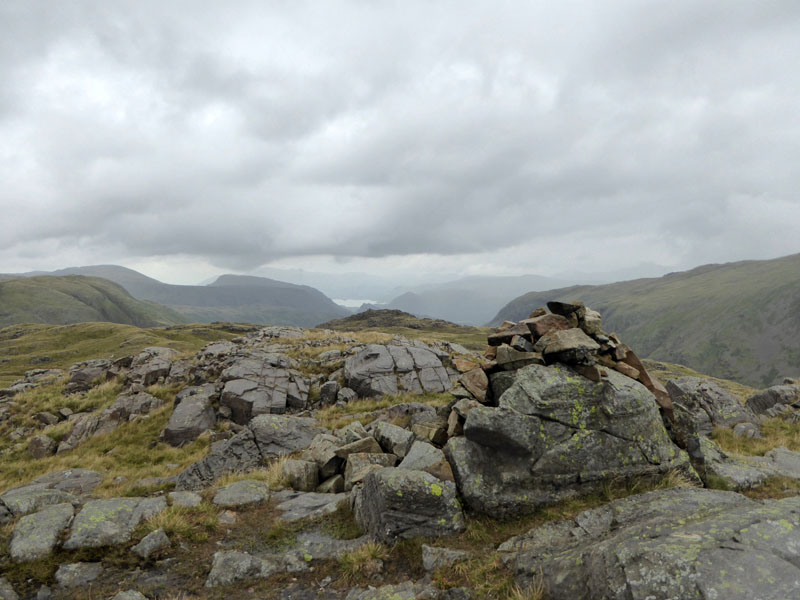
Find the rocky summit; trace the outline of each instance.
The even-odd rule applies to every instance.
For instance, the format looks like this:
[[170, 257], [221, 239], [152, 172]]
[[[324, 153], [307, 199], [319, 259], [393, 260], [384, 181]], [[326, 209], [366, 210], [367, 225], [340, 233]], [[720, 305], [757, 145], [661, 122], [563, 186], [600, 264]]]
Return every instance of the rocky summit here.
[[194, 354], [154, 345], [132, 355], [86, 357], [66, 371], [34, 369], [0, 393], [0, 526], [0, 599], [83, 598], [135, 599], [216, 598], [440, 599], [503, 598], [613, 600], [795, 598], [800, 590], [800, 452], [800, 384], [795, 380], [741, 397], [722, 381], [687, 374], [671, 375], [663, 383], [618, 335], [604, 331], [602, 316], [579, 302], [551, 302], [522, 319], [488, 331], [420, 331], [412, 339], [378, 332], [265, 327], [229, 340], [213, 341]]

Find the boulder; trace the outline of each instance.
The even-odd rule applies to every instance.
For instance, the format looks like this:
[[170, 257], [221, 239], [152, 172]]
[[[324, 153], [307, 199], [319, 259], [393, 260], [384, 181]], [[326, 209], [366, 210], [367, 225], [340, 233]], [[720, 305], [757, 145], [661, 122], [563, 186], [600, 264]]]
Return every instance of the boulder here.
[[384, 451], [375, 439], [367, 434], [369, 436], [357, 440], [343, 446], [342, 446], [336, 450], [336, 456], [346, 460], [351, 454], [360, 453], [367, 453], [374, 454], [381, 453]]
[[593, 383], [563, 365], [545, 366], [533, 365], [517, 371], [515, 381], [501, 396], [498, 408], [482, 407], [470, 410], [464, 425], [464, 437], [451, 438], [445, 449], [462, 497], [467, 505], [476, 511], [501, 517], [533, 512], [537, 508], [578, 494], [598, 491], [609, 478], [624, 479], [658, 475], [677, 468], [696, 478], [685, 453], [674, 445], [666, 432], [654, 397], [641, 384], [613, 371], [602, 382]]
[[756, 414], [765, 414], [771, 408], [776, 406], [793, 405], [800, 403], [800, 385], [796, 384], [785, 384], [771, 387], [750, 397], [746, 402], [747, 407]]
[[549, 597], [579, 600], [610, 600], [660, 598], [716, 598], [728, 600], [783, 599], [796, 597], [800, 575], [800, 498], [757, 502], [734, 493], [691, 488], [675, 488], [626, 498], [583, 513], [571, 520], [535, 529], [500, 546], [499, 551], [506, 557], [523, 589], [540, 577]]
[[460, 384], [479, 402], [485, 402], [489, 383], [487, 375], [482, 368], [474, 368], [462, 374], [459, 380]]
[[36, 512], [46, 507], [65, 503], [77, 505], [81, 502], [76, 496], [62, 490], [49, 488], [46, 483], [34, 483], [18, 488], [9, 490], [0, 496], [0, 502], [15, 516], [28, 514]]
[[52, 472], [34, 479], [31, 483], [33, 485], [40, 485], [46, 488], [66, 492], [77, 495], [88, 495], [103, 481], [103, 475], [96, 471], [87, 469], [70, 469]]
[[144, 595], [139, 592], [135, 590], [127, 590], [119, 592], [114, 596], [112, 600], [148, 600]]
[[422, 544], [422, 557], [423, 567], [427, 572], [431, 572], [441, 568], [450, 566], [469, 557], [469, 553], [465, 551], [441, 547], [436, 547]]
[[334, 381], [329, 381], [320, 386], [320, 403], [324, 406], [335, 404], [337, 400], [337, 396], [340, 390], [340, 386], [338, 382]]
[[393, 454], [388, 454], [380, 453], [376, 454], [362, 453], [353, 453], [348, 457], [344, 472], [345, 490], [350, 490], [355, 485], [361, 482], [368, 472], [380, 467], [394, 467], [397, 461], [397, 456]]
[[226, 550], [216, 552], [213, 557], [211, 570], [205, 583], [207, 588], [233, 584], [237, 582], [269, 577], [278, 571], [278, 567], [274, 562], [256, 557], [244, 552]]
[[673, 438], [680, 447], [687, 449], [696, 442], [697, 436], [710, 436], [715, 427], [732, 427], [739, 423], [754, 423], [755, 417], [751, 411], [742, 405], [739, 399], [712, 382], [698, 377], [682, 377], [670, 381], [665, 385], [673, 405], [673, 417], [671, 425], [671, 433]]
[[19, 600], [19, 596], [18, 596], [9, 582], [5, 578], [0, 576], [0, 600]]
[[255, 441], [265, 459], [289, 454], [305, 449], [309, 446], [316, 435], [327, 432], [313, 418], [282, 415], [265, 414], [253, 418], [249, 426], [253, 433]]
[[168, 494], [169, 500], [173, 506], [196, 507], [202, 503], [202, 497], [197, 493], [189, 491], [173, 491]]
[[307, 449], [303, 451], [302, 458], [305, 461], [310, 461], [316, 464], [319, 471], [319, 477], [323, 479], [328, 479], [337, 473], [340, 469], [346, 457], [338, 454], [342, 442], [336, 436], [329, 434], [318, 434], [313, 439], [311, 443]]
[[166, 509], [166, 500], [162, 497], [157, 498], [117, 498], [88, 501], [73, 521], [70, 534], [63, 547], [68, 550], [72, 550], [122, 544], [129, 540], [133, 531], [142, 521], [155, 515]]
[[377, 396], [402, 392], [421, 393], [436, 393], [448, 391], [452, 386], [449, 376], [436, 352], [428, 348], [399, 342], [389, 345], [370, 344], [353, 356], [347, 357], [344, 367], [344, 376], [346, 385], [362, 397]]
[[344, 477], [338, 474], [321, 483], [315, 490], [316, 493], [336, 494], [344, 492]]
[[247, 428], [227, 440], [220, 441], [212, 446], [208, 454], [201, 460], [193, 464], [175, 477], [176, 490], [194, 490], [207, 487], [225, 474], [250, 470], [263, 465], [263, 458], [251, 430]]
[[544, 360], [541, 354], [535, 351], [520, 351], [508, 345], [500, 345], [496, 351], [495, 362], [498, 368], [507, 371], [511, 371], [519, 369], [532, 364], [544, 364]]
[[293, 522], [306, 519], [315, 519], [334, 512], [348, 505], [350, 495], [346, 493], [318, 493], [312, 492], [308, 493], [289, 490], [273, 493], [273, 497], [278, 503], [275, 508], [282, 513], [277, 520], [285, 522]]
[[593, 364], [595, 355], [600, 348], [599, 344], [590, 337], [580, 328], [571, 328], [564, 330], [553, 331], [548, 334], [549, 341], [543, 353], [545, 360], [549, 363], [559, 362], [571, 364]]
[[203, 386], [194, 386], [185, 388], [176, 397], [174, 410], [166, 427], [161, 434], [161, 439], [172, 446], [179, 447], [196, 439], [200, 434], [213, 427], [216, 421], [216, 415], [212, 406], [212, 402], [217, 395], [215, 387], [209, 383]]
[[540, 316], [527, 319], [520, 322], [527, 327], [535, 340], [537, 340], [548, 333], [561, 330], [565, 330], [571, 328], [570, 322], [564, 316], [553, 314], [545, 314]]
[[135, 554], [144, 560], [149, 560], [152, 555], [162, 550], [170, 547], [170, 541], [163, 529], [158, 529], [146, 535], [138, 544], [130, 548]]
[[391, 453], [400, 458], [404, 457], [410, 448], [413, 442], [415, 437], [412, 432], [393, 424], [385, 422], [379, 422], [376, 427], [374, 434], [376, 439], [385, 452]]
[[269, 501], [270, 495], [269, 487], [264, 481], [244, 480], [229, 484], [219, 489], [216, 493], [213, 499], [213, 504], [227, 508], [266, 503]]
[[361, 488], [355, 492], [353, 502], [355, 519], [363, 530], [376, 539], [385, 543], [393, 543], [397, 540], [419, 537], [436, 537], [458, 533], [465, 528], [463, 513], [453, 484], [439, 479], [426, 472], [405, 469], [381, 468], [368, 473]]
[[357, 399], [358, 395], [355, 391], [348, 387], [344, 387], [338, 391], [336, 399], [337, 403], [341, 403], [346, 404], [351, 401]]
[[50, 506], [38, 512], [22, 517], [15, 527], [10, 545], [10, 556], [14, 562], [27, 562], [48, 556], [56, 547], [62, 532], [72, 520], [74, 514], [74, 510], [71, 504], [66, 503]]
[[28, 444], [28, 450], [31, 456], [36, 459], [43, 458], [55, 454], [57, 447], [57, 443], [46, 434], [40, 434], [31, 438]]
[[405, 457], [398, 466], [397, 468], [424, 471], [442, 480], [454, 482], [454, 476], [451, 468], [445, 456], [443, 451], [426, 442], [420, 441], [415, 441]]
[[[319, 482], [319, 471], [316, 463], [304, 460], [293, 460], [289, 459], [284, 461], [282, 468], [282, 473], [288, 484], [292, 488], [299, 491], [310, 492], [315, 490]], [[334, 476], [335, 471], [328, 476]]]
[[169, 375], [173, 359], [178, 353], [176, 350], [162, 347], [149, 347], [140, 352], [133, 360], [131, 364], [131, 369], [126, 376], [127, 384], [138, 383], [146, 387], [158, 383]]
[[69, 369], [69, 379], [65, 387], [65, 394], [79, 393], [86, 392], [97, 383], [105, 380], [107, 372], [111, 366], [111, 361], [104, 359], [95, 359], [75, 364]]

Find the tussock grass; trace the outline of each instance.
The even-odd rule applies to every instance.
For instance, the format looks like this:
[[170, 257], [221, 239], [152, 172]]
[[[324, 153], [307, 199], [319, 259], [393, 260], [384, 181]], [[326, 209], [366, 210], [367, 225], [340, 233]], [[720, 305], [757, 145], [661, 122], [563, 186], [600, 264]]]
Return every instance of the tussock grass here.
[[346, 581], [353, 581], [367, 574], [380, 572], [382, 568], [382, 562], [388, 558], [390, 554], [389, 549], [384, 545], [374, 541], [368, 541], [357, 549], [342, 555], [338, 558], [338, 564], [342, 578]]
[[[124, 494], [124, 488], [140, 479], [152, 477], [164, 477], [180, 471], [205, 456], [209, 445], [209, 436], [203, 436], [179, 449], [157, 441], [172, 412], [172, 405], [165, 405], [146, 416], [122, 425], [111, 434], [94, 436], [71, 451], [33, 461], [25, 449], [9, 452], [0, 465], [0, 490], [24, 484], [37, 477], [52, 471], [80, 468], [93, 469], [110, 476], [98, 489], [97, 494], [111, 496]], [[113, 483], [112, 477], [123, 476], [128, 480], [124, 483]], [[169, 468], [168, 464], [178, 465], [174, 470]]]
[[716, 428], [711, 436], [725, 452], [748, 456], [762, 456], [773, 449], [783, 446], [793, 451], [800, 451], [800, 424], [791, 424], [779, 418], [775, 418], [766, 421], [759, 426], [762, 433], [762, 438], [755, 438], [735, 437], [731, 428]]
[[355, 421], [359, 421], [365, 426], [376, 418], [375, 412], [395, 405], [414, 402], [436, 407], [445, 406], [453, 400], [453, 396], [447, 393], [439, 394], [428, 393], [426, 394], [409, 394], [387, 395], [377, 398], [358, 399], [350, 402], [344, 407], [332, 406], [319, 410], [316, 417], [320, 425], [334, 431]]
[[211, 503], [201, 503], [198, 507], [170, 506], [164, 511], [148, 519], [144, 525], [139, 528], [137, 537], [141, 538], [153, 531], [161, 529], [168, 535], [173, 543], [182, 540], [197, 543], [201, 543], [207, 541], [212, 533], [216, 531], [219, 524], [219, 509]]
[[215, 488], [217, 489], [236, 482], [248, 480], [262, 481], [268, 484], [269, 488], [274, 491], [280, 490], [287, 487], [287, 481], [283, 474], [283, 464], [293, 456], [283, 456], [272, 459], [265, 467], [241, 472], [229, 473], [220, 478], [215, 484]]

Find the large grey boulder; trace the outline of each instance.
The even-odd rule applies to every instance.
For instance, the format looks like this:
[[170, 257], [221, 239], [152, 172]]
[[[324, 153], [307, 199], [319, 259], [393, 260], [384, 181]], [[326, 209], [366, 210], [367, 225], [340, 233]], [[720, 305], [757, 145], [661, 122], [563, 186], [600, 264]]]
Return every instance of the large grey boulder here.
[[76, 505], [80, 503], [79, 499], [72, 494], [58, 489], [52, 489], [41, 483], [33, 483], [26, 486], [10, 490], [0, 496], [0, 502], [14, 515], [24, 515], [36, 512], [45, 507], [65, 503]]
[[677, 468], [696, 478], [686, 454], [673, 444], [664, 427], [655, 398], [643, 385], [611, 369], [607, 378], [596, 384], [563, 365], [546, 366], [532, 365], [517, 371], [515, 381], [500, 397], [498, 408], [478, 407], [470, 410], [464, 425], [464, 437], [451, 438], [445, 448], [462, 497], [468, 506], [477, 511], [498, 516], [510, 516], [532, 512], [537, 508], [574, 495], [598, 491], [606, 480], [658, 475]]
[[265, 503], [269, 500], [270, 494], [269, 486], [265, 482], [252, 480], [245, 480], [232, 483], [219, 489], [216, 493], [213, 499], [213, 504], [225, 507], [237, 507], [249, 505]]
[[571, 520], [535, 529], [500, 546], [521, 585], [528, 586], [534, 579], [542, 578], [548, 597], [580, 600], [715, 599], [736, 600], [783, 600], [796, 597], [800, 584], [800, 497], [761, 502], [751, 500], [734, 493], [691, 488], [677, 488], [634, 496], [582, 513]]
[[309, 447], [315, 436], [326, 431], [313, 418], [284, 415], [269, 415], [265, 414], [253, 418], [249, 425], [253, 433], [255, 441], [265, 459], [289, 454]]
[[193, 464], [175, 477], [176, 490], [193, 490], [207, 487], [223, 475], [234, 472], [240, 472], [254, 469], [263, 464], [263, 458], [254, 437], [253, 432], [249, 429], [245, 429], [229, 439], [221, 441], [213, 445], [208, 454], [201, 460]]
[[104, 380], [108, 371], [111, 366], [111, 361], [104, 359], [95, 359], [75, 364], [69, 368], [69, 379], [65, 387], [65, 394], [79, 393], [88, 391], [97, 382]]
[[56, 581], [60, 587], [71, 588], [87, 587], [92, 582], [98, 579], [103, 574], [103, 565], [99, 562], [80, 562], [76, 563], [64, 564], [59, 567], [55, 574]]
[[38, 512], [22, 517], [15, 527], [10, 546], [10, 555], [13, 561], [18, 562], [32, 561], [49, 555], [55, 548], [62, 532], [72, 520], [75, 508], [70, 504], [58, 504], [46, 508]]
[[420, 441], [415, 441], [410, 450], [397, 468], [416, 470], [428, 472], [439, 479], [454, 482], [454, 475], [443, 451], [426, 442]]
[[400, 458], [404, 458], [414, 441], [415, 436], [411, 431], [387, 422], [381, 422], [376, 425], [374, 436], [384, 451], [394, 454]]
[[691, 456], [699, 436], [710, 436], [715, 427], [732, 427], [739, 423], [755, 423], [756, 416], [740, 402], [738, 398], [727, 392], [716, 384], [706, 379], [695, 377], [683, 377], [667, 382], [666, 387], [673, 405], [673, 419], [671, 425], [672, 437], [680, 447], [689, 450]]
[[194, 386], [186, 388], [177, 395], [175, 402], [175, 407], [168, 423], [161, 436], [162, 440], [172, 446], [179, 447], [196, 439], [200, 434], [213, 427], [216, 421], [216, 415], [212, 405], [213, 400], [218, 396], [216, 388], [210, 384], [200, 386]]
[[163, 529], [158, 529], [146, 535], [138, 544], [137, 544], [130, 549], [143, 560], [147, 560], [154, 554], [170, 546], [170, 541]]
[[393, 468], [381, 468], [367, 473], [362, 487], [354, 492], [353, 504], [355, 518], [361, 528], [371, 536], [385, 543], [392, 543], [399, 539], [419, 537], [437, 537], [462, 532], [465, 524], [462, 510], [454, 484], [438, 479], [427, 472]]
[[362, 397], [377, 396], [402, 392], [422, 393], [427, 392], [444, 392], [450, 389], [452, 385], [448, 372], [442, 364], [438, 353], [423, 345], [397, 342], [389, 345], [370, 344], [355, 355], [347, 358], [344, 367], [344, 374], [346, 385]]
[[166, 500], [162, 497], [157, 498], [116, 498], [90, 501], [85, 504], [72, 523], [71, 532], [63, 547], [68, 550], [123, 544], [129, 540], [134, 529], [144, 520], [166, 509]]
[[305, 408], [308, 399], [309, 383], [299, 372], [291, 368], [292, 362], [284, 355], [269, 353], [253, 353], [240, 359], [222, 372], [221, 379], [225, 384], [221, 396], [221, 405], [229, 407], [234, 421], [240, 424], [246, 424], [254, 417], [264, 414], [281, 414], [292, 408], [297, 409]]

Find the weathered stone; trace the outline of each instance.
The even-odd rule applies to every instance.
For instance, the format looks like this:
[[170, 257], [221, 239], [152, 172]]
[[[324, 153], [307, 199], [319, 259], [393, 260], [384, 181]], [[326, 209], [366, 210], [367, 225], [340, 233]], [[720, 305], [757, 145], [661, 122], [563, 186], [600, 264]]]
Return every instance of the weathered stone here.
[[307, 448], [315, 436], [326, 431], [312, 418], [291, 416], [271, 415], [261, 415], [252, 419], [248, 427], [253, 431], [255, 440], [264, 458], [272, 458], [292, 453]]
[[95, 471], [87, 469], [70, 469], [52, 472], [34, 479], [31, 483], [36, 485], [40, 484], [49, 489], [57, 490], [79, 495], [88, 495], [103, 481], [103, 475]]
[[514, 337], [517, 336], [530, 339], [531, 333], [528, 327], [523, 323], [515, 324], [513, 326], [503, 329], [499, 329], [488, 336], [487, 341], [490, 346], [499, 346], [503, 344], [509, 344]]
[[331, 477], [340, 470], [346, 455], [343, 456], [339, 454], [341, 442], [336, 436], [329, 434], [318, 434], [313, 439], [309, 447], [303, 451], [302, 460], [314, 462], [319, 470], [319, 478], [324, 479]]
[[34, 483], [10, 490], [0, 496], [0, 501], [15, 516], [28, 514], [36, 512], [45, 507], [65, 503], [75, 505], [79, 504], [79, 499], [72, 494], [58, 489], [51, 489], [44, 483]]
[[358, 396], [355, 391], [348, 387], [344, 387], [338, 391], [336, 399], [337, 403], [342, 403], [346, 404], [351, 401], [355, 400]]
[[209, 588], [224, 585], [230, 585], [237, 582], [269, 577], [278, 571], [278, 566], [273, 562], [256, 557], [244, 552], [234, 551], [219, 551], [214, 554], [210, 573], [205, 583], [205, 587]]
[[62, 532], [72, 520], [74, 512], [73, 505], [64, 503], [50, 506], [38, 512], [22, 517], [14, 529], [10, 547], [10, 556], [14, 562], [23, 562], [32, 561], [49, 555], [55, 548]]
[[176, 350], [162, 347], [150, 347], [145, 349], [134, 358], [131, 364], [131, 369], [126, 376], [126, 383], [138, 383], [145, 387], [155, 384], [166, 379], [170, 372], [173, 359], [178, 353]]
[[344, 492], [344, 476], [337, 474], [321, 483], [314, 492], [328, 494], [336, 494]]
[[496, 357], [496, 363], [499, 368], [507, 371], [516, 370], [532, 364], [545, 364], [541, 354], [537, 352], [522, 352], [507, 345], [502, 345], [497, 348]]
[[133, 590], [128, 590], [119, 592], [114, 596], [112, 600], [147, 600], [147, 598], [141, 593], [137, 591]]
[[374, 466], [385, 467], [394, 467], [397, 461], [397, 456], [393, 454], [378, 454], [354, 453], [348, 457], [344, 473], [345, 485], [345, 490], [349, 491], [356, 484], [362, 481], [368, 471]]
[[78, 563], [64, 564], [59, 567], [55, 574], [56, 581], [60, 587], [71, 588], [88, 587], [89, 584], [99, 578], [103, 572], [103, 567], [101, 562], [93, 562], [91, 563]]
[[196, 507], [202, 503], [202, 497], [197, 493], [189, 491], [176, 491], [168, 493], [168, 496], [173, 506]]
[[54, 425], [59, 422], [59, 418], [55, 415], [49, 412], [44, 411], [35, 414], [34, 419], [40, 423], [46, 426]]
[[216, 416], [211, 402], [217, 395], [214, 385], [207, 384], [203, 386], [195, 386], [186, 388], [177, 395], [175, 407], [168, 423], [161, 435], [162, 440], [173, 446], [178, 447], [195, 440], [200, 434], [213, 427], [216, 421]]
[[55, 441], [47, 435], [43, 434], [39, 434], [30, 439], [28, 446], [28, 451], [32, 457], [38, 459], [53, 455], [56, 451], [57, 445]]
[[671, 399], [673, 410], [671, 429], [673, 438], [679, 446], [691, 451], [700, 436], [711, 436], [715, 427], [731, 427], [738, 423], [753, 422], [755, 417], [749, 410], [742, 406], [738, 399], [714, 383], [705, 379], [694, 377], [682, 377], [668, 382], [666, 387]]
[[601, 333], [602, 329], [602, 318], [599, 312], [586, 308], [584, 312], [583, 316], [580, 320], [580, 326], [588, 335], [597, 335]]
[[769, 409], [777, 405], [792, 405], [800, 403], [800, 385], [794, 384], [784, 384], [771, 387], [750, 397], [746, 402], [748, 408], [757, 414], [764, 414]]
[[343, 438], [346, 444], [350, 444], [351, 443], [367, 437], [372, 437], [370, 433], [366, 429], [358, 420], [350, 423], [336, 432], [339, 437]]
[[398, 457], [403, 458], [411, 447], [415, 437], [413, 433], [401, 427], [385, 422], [379, 422], [374, 433], [376, 439], [385, 452], [392, 453]]
[[[740, 491], [760, 486], [770, 477], [778, 474], [773, 468], [772, 464], [758, 464], [757, 460], [753, 458], [747, 460], [725, 453], [715, 442], [704, 436], [700, 436], [697, 441], [697, 447], [693, 449], [692, 458], [698, 472], [708, 486], [712, 485], [719, 486], [721, 481], [728, 489]], [[763, 462], [770, 463], [768, 458]]]
[[343, 459], [347, 459], [351, 454], [360, 453], [366, 453], [375, 454], [384, 452], [373, 436], [368, 436], [340, 447], [336, 451], [337, 456]]
[[673, 416], [673, 408], [671, 398], [664, 385], [656, 378], [650, 375], [643, 364], [634, 352], [628, 347], [621, 344], [619, 348], [622, 352], [622, 356], [616, 359], [631, 366], [639, 371], [639, 375], [638, 379], [654, 396], [659, 405], [670, 420]]
[[0, 577], [0, 600], [19, 600], [19, 597], [16, 593], [11, 585], [4, 577]]
[[533, 352], [534, 348], [533, 344], [526, 338], [516, 335], [510, 340], [509, 345], [514, 349], [523, 352]]
[[338, 394], [340, 390], [340, 386], [338, 382], [334, 381], [329, 381], [320, 386], [320, 403], [324, 406], [336, 403]]
[[147, 535], [137, 544], [130, 549], [143, 560], [149, 560], [152, 555], [162, 550], [170, 547], [170, 541], [163, 529], [157, 529]]
[[253, 469], [263, 464], [263, 458], [251, 430], [247, 428], [230, 438], [213, 445], [208, 455], [176, 476], [175, 481], [177, 490], [189, 490], [207, 487], [223, 475], [234, 472], [240, 472]]
[[415, 441], [408, 453], [398, 466], [397, 468], [424, 471], [433, 475], [439, 479], [454, 482], [454, 478], [452, 470], [449, 463], [445, 457], [443, 451], [426, 442], [419, 441]]
[[549, 341], [544, 351], [543, 356], [548, 363], [559, 362], [570, 364], [591, 364], [600, 347], [598, 343], [588, 336], [580, 328], [570, 328], [570, 329], [555, 331], [548, 333]]
[[476, 368], [462, 374], [458, 382], [476, 399], [480, 402], [485, 402], [489, 383], [487, 375], [482, 368]]
[[[527, 587], [536, 578], [540, 578], [550, 597], [583, 600], [632, 598], [691, 598], [738, 600], [791, 598], [796, 596], [800, 575], [800, 498], [757, 502], [734, 493], [690, 488], [677, 488], [629, 497], [580, 514], [573, 520], [564, 522], [558, 535], [552, 525], [548, 531], [533, 530], [524, 536], [531, 540], [526, 544], [519, 540], [509, 548], [512, 565], [520, 585]], [[514, 552], [513, 545], [524, 548]]]
[[454, 366], [459, 373], [465, 373], [479, 367], [477, 363], [470, 360], [456, 358], [453, 361]]
[[411, 425], [411, 430], [416, 438], [429, 442], [438, 446], [442, 446], [446, 443], [448, 438], [447, 431], [447, 424], [444, 420], [441, 422], [430, 422], [416, 423]]
[[452, 385], [446, 370], [436, 352], [429, 348], [406, 344], [396, 344], [387, 345], [370, 344], [355, 355], [347, 358], [344, 368], [344, 376], [347, 386], [356, 391], [359, 396], [365, 397], [399, 393], [399, 391], [436, 393], [448, 391]]
[[86, 503], [73, 521], [70, 534], [63, 547], [68, 550], [123, 544], [129, 540], [134, 529], [144, 520], [166, 509], [166, 500], [161, 498], [117, 498], [91, 501]]
[[529, 329], [535, 340], [537, 340], [548, 333], [556, 331], [570, 329], [570, 322], [564, 316], [553, 314], [545, 314], [540, 316], [527, 319], [521, 322]]
[[287, 490], [274, 493], [273, 497], [279, 501], [275, 508], [282, 513], [277, 519], [286, 522], [292, 522], [305, 519], [314, 519], [335, 512], [348, 504], [350, 495], [346, 493], [335, 494], [325, 493], [308, 493]]
[[613, 368], [624, 375], [633, 379], [638, 380], [640, 376], [639, 370], [623, 362], [618, 363], [614, 363]]
[[[284, 461], [282, 468], [282, 472], [290, 487], [299, 491], [309, 492], [314, 491], [319, 482], [319, 471], [316, 463], [304, 460], [294, 460], [290, 459]], [[335, 471], [329, 475], [332, 476]]]
[[269, 487], [264, 481], [244, 480], [229, 484], [219, 489], [216, 493], [212, 501], [216, 506], [231, 507], [237, 507], [249, 505], [266, 503], [270, 497], [270, 492]]
[[436, 537], [461, 532], [464, 528], [464, 519], [454, 484], [438, 479], [426, 472], [403, 469], [383, 468], [371, 472], [367, 475], [361, 488], [354, 493], [354, 515], [361, 528], [375, 538], [386, 543], [392, 543], [399, 539], [418, 537]]
[[69, 379], [65, 387], [65, 394], [79, 393], [88, 391], [93, 385], [104, 380], [111, 365], [111, 361], [104, 359], [94, 359], [73, 365], [69, 371]]
[[501, 517], [531, 512], [537, 508], [577, 494], [598, 491], [608, 478], [626, 479], [661, 474], [678, 467], [693, 475], [687, 455], [674, 446], [667, 434], [652, 395], [640, 384], [613, 371], [600, 383], [592, 383], [563, 366], [546, 367], [534, 365], [518, 371], [515, 383], [499, 398], [499, 408], [472, 408], [465, 422], [464, 437], [450, 438], [446, 452], [465, 503], [476, 511]]
[[469, 557], [469, 553], [465, 551], [441, 547], [435, 547], [424, 544], [422, 546], [422, 555], [423, 567], [426, 571], [431, 572], [441, 568], [450, 566]]
[[756, 438], [761, 438], [762, 436], [760, 430], [756, 424], [748, 422], [737, 423], [733, 428], [733, 433], [734, 437], [747, 438], [751, 439]]
[[574, 314], [583, 314], [585, 311], [585, 307], [584, 303], [578, 301], [569, 303], [557, 301], [547, 302], [547, 308], [554, 314], [567, 317]]

